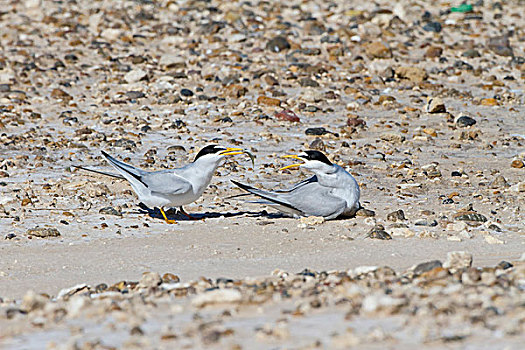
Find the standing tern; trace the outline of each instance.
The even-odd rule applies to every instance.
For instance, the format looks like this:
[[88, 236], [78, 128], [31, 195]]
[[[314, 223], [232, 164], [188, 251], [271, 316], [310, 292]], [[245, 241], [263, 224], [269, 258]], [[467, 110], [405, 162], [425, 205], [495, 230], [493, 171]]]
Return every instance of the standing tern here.
[[177, 221], [168, 219], [164, 211], [163, 207], [178, 207], [181, 213], [189, 217], [182, 207], [195, 201], [200, 197], [208, 186], [221, 160], [226, 156], [246, 153], [251, 157], [253, 163], [253, 156], [248, 152], [240, 148], [226, 148], [213, 145], [209, 145], [199, 151], [193, 162], [180, 168], [148, 172], [119, 161], [103, 151], [100, 152], [106, 159], [120, 174], [112, 174], [78, 166], [77, 168], [109, 176], [126, 179], [130, 184], [141, 202], [151, 207], [158, 207], [166, 223], [171, 224]]
[[312, 171], [315, 175], [287, 190], [264, 191], [232, 180], [234, 184], [246, 191], [264, 199], [255, 203], [270, 205], [284, 213], [297, 217], [306, 216], [321, 216], [328, 220], [340, 217], [347, 217], [354, 216], [359, 207], [360, 190], [357, 182], [354, 177], [337, 164], [333, 164], [323, 153], [313, 150], [308, 150], [297, 155], [287, 155], [282, 157], [296, 159], [304, 162], [288, 165], [279, 170], [295, 167], [301, 167]]

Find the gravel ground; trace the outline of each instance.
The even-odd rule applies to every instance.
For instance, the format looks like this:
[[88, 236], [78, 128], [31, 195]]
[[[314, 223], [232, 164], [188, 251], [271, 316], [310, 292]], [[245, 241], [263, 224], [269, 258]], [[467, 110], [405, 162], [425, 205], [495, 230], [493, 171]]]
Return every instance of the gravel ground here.
[[[385, 348], [517, 348], [522, 343], [525, 323], [524, 295], [525, 115], [525, 26], [522, 1], [434, 2], [275, 1], [2, 1], [0, 18], [0, 346], [11, 349], [63, 348], [67, 349], [144, 348]], [[316, 148], [352, 173], [360, 184], [363, 209], [352, 219], [325, 222], [316, 218], [290, 219], [266, 207], [227, 197], [241, 193], [229, 180], [233, 179], [263, 188], [284, 188], [311, 175], [302, 170], [278, 171], [286, 162], [278, 156]], [[169, 210], [178, 225], [166, 225], [158, 212], [142, 210], [128, 183], [70, 168], [76, 164], [110, 172], [100, 149], [136, 166], [151, 170], [178, 167], [191, 161], [200, 148], [211, 143], [244, 148], [257, 156], [254, 167], [246, 156], [227, 159], [202, 197], [185, 210], [204, 220], [192, 221]]]

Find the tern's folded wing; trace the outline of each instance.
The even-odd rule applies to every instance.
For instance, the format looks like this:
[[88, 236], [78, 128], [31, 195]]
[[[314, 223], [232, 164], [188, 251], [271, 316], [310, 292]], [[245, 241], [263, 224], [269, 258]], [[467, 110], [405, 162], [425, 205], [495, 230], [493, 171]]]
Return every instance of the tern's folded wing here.
[[250, 186], [239, 183], [235, 181], [231, 181], [235, 184], [243, 189], [268, 201], [276, 205], [290, 209], [303, 215], [314, 216], [322, 216], [329, 219], [337, 217], [344, 211], [346, 204], [344, 200], [331, 194], [331, 189], [320, 185], [317, 181], [305, 181], [294, 187], [290, 190], [281, 192], [266, 191], [254, 188]]
[[185, 179], [178, 175], [172, 172], [168, 171], [159, 171], [145, 174], [142, 177], [142, 181], [147, 185], [148, 189], [154, 192], [165, 194], [182, 194], [191, 191], [192, 187], [191, 183]]
[[321, 216], [330, 219], [335, 218], [344, 212], [346, 205], [346, 201], [339, 197], [335, 196], [331, 193], [332, 189], [321, 185], [316, 180], [295, 188], [287, 193], [280, 195], [298, 210], [309, 216]]

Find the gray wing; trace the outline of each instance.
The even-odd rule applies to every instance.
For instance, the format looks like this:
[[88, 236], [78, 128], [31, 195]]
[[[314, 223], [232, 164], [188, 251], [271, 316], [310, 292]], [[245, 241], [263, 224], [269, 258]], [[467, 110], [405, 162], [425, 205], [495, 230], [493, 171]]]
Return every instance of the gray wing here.
[[307, 215], [321, 216], [329, 219], [334, 218], [342, 214], [346, 207], [346, 201], [339, 197], [335, 196], [331, 193], [332, 189], [321, 185], [317, 181], [313, 181], [294, 188], [286, 193], [278, 193], [278, 196], [284, 199], [292, 205], [293, 207]]
[[283, 193], [292, 191], [310, 183], [319, 181], [318, 180], [316, 175], [313, 175], [313, 176], [292, 186], [291, 188], [284, 190], [276, 190], [272, 192], [280, 193]]
[[262, 203], [288, 209], [301, 215], [320, 216], [330, 219], [337, 217], [346, 209], [346, 201], [332, 194], [330, 188], [322, 186], [317, 182], [317, 178], [313, 177], [296, 185], [289, 190], [285, 191], [266, 191], [257, 189], [250, 186], [233, 181], [232, 182], [241, 188], [266, 200]]
[[[178, 175], [172, 170], [168, 170], [152, 172], [148, 172], [137, 168], [117, 160], [105, 152], [101, 151], [103, 155], [122, 175], [125, 178], [138, 190], [144, 189], [145, 186], [149, 191], [166, 195], [175, 194], [181, 194], [186, 193], [192, 189], [192, 185], [190, 182]], [[110, 175], [106, 173], [105, 175]]]
[[143, 174], [141, 178], [142, 182], [145, 183], [150, 191], [165, 194], [181, 194], [186, 193], [192, 190], [192, 184], [188, 181], [180, 176], [171, 171], [159, 171], [147, 173]]

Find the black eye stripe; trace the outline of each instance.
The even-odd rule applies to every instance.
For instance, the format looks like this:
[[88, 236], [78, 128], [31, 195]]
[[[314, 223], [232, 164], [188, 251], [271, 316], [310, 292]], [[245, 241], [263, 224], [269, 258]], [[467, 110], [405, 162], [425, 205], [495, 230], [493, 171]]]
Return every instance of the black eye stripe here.
[[214, 145], [210, 145], [206, 146], [199, 151], [194, 160], [195, 161], [201, 157], [208, 154], [214, 154], [218, 152], [226, 150], [226, 148]]
[[329, 160], [322, 152], [314, 150], [309, 150], [305, 152], [307, 156], [306, 159], [311, 160], [316, 160], [331, 166], [332, 165], [333, 165]]

